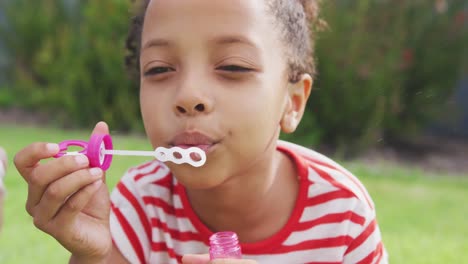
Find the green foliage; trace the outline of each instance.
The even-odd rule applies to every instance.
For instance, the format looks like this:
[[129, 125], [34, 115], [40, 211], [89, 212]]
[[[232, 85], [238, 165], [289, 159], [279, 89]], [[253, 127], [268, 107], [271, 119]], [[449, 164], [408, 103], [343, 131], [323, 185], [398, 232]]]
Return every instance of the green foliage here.
[[106, 120], [112, 128], [124, 130], [135, 128], [139, 125], [138, 94], [137, 86], [127, 78], [124, 63], [126, 33], [128, 29], [130, 2], [121, 0], [77, 1], [75, 7], [67, 5], [61, 0], [48, 0], [40, 1], [17, 0], [8, 2], [5, 7], [8, 24], [0, 34], [6, 36], [6, 42], [9, 52], [13, 53], [15, 82], [13, 91], [15, 100], [20, 106], [51, 113], [54, 121], [69, 126], [83, 126], [101, 120]]
[[[292, 135], [283, 135], [281, 137], [307, 145], [326, 144], [336, 147], [344, 153], [360, 150], [383, 141], [415, 136], [431, 120], [437, 116], [453, 92], [463, 61], [467, 61], [468, 34], [466, 24], [467, 14], [465, 1], [400, 0], [396, 1], [382, 0], [338, 0], [324, 2], [323, 16], [330, 28], [318, 34], [317, 44], [318, 74], [305, 116], [298, 131]], [[99, 120], [106, 120], [113, 129], [124, 130], [141, 129], [137, 84], [127, 78], [124, 63], [124, 45], [129, 23], [130, 0], [75, 1], [55, 0], [32, 1], [26, 0], [11, 0], [0, 3], [0, 7], [6, 14], [8, 25], [0, 28], [0, 37], [4, 39], [14, 66], [8, 69], [14, 81], [8, 89], [0, 88], [0, 106], [19, 106], [52, 113], [53, 122], [70, 126], [87, 126]], [[71, 7], [64, 2], [76, 3]]]
[[[460, 76], [461, 65], [467, 57], [468, 37], [466, 23], [463, 29], [467, 14], [462, 11], [465, 0], [448, 1], [447, 9], [436, 9], [433, 3], [445, 1], [417, 1], [403, 0], [397, 1], [341, 0], [325, 2], [323, 16], [330, 28], [319, 33], [317, 44], [318, 74], [304, 120], [307, 124], [300, 129], [299, 134], [309, 134], [309, 138], [336, 146], [345, 152], [354, 151], [377, 144], [380, 140], [391, 140], [397, 138], [414, 136], [433, 119], [452, 93], [456, 82]], [[296, 141], [304, 141], [303, 137]]]

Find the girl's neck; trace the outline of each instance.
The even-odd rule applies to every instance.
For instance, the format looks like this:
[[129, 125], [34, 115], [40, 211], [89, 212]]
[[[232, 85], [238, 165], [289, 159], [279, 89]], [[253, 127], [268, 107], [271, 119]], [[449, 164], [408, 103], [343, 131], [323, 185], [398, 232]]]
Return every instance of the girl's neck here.
[[286, 223], [293, 210], [297, 196], [299, 187], [294, 164], [284, 153], [273, 150], [270, 157], [265, 157], [243, 174], [233, 176], [230, 181], [215, 189], [207, 191], [193, 190], [187, 190], [187, 195], [194, 211], [205, 225], [213, 231], [222, 231], [227, 230], [236, 232], [241, 242], [253, 242], [267, 238], [279, 231]]

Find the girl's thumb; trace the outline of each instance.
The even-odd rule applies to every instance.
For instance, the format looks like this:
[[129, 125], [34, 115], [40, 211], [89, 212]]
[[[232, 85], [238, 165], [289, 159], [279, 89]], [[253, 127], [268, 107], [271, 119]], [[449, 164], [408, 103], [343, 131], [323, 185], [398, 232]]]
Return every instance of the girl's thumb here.
[[98, 122], [93, 130], [92, 134], [96, 133], [103, 134], [109, 134], [109, 130], [108, 125], [103, 121], [99, 121], [101, 122]]

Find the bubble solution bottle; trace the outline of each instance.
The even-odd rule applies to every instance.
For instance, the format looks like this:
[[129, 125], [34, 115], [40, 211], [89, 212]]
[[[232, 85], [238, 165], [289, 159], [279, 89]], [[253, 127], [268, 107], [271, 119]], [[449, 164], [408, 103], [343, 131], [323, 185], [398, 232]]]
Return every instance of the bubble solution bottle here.
[[213, 234], [210, 238], [210, 247], [209, 251], [211, 260], [224, 258], [225, 259], [241, 259], [242, 257], [241, 248], [239, 244], [238, 238], [236, 233], [228, 231], [224, 231], [222, 232], [218, 232]]

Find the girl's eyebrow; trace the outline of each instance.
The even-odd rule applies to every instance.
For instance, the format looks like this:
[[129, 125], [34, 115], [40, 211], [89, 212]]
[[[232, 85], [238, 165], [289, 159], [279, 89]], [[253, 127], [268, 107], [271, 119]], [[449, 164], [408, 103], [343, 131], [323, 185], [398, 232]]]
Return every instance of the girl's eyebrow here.
[[169, 46], [170, 44], [170, 42], [164, 39], [160, 39], [156, 38], [155, 39], [151, 39], [145, 42], [143, 46], [142, 45], [142, 50], [147, 49], [153, 47], [162, 47]]
[[[217, 45], [243, 44], [249, 46], [253, 48], [258, 49], [258, 47], [253, 41], [246, 37], [237, 35], [225, 35], [227, 36], [222, 36], [216, 37], [211, 40], [211, 42], [216, 44]], [[165, 39], [158, 38], [154, 38], [147, 41], [142, 45], [142, 50], [143, 50], [155, 47], [166, 47], [171, 45], [171, 42]]]
[[212, 41], [218, 45], [237, 44], [245, 44], [254, 48], [256, 48], [258, 47], [253, 41], [248, 38], [243, 36], [233, 35], [231, 36], [225, 36], [215, 37]]

